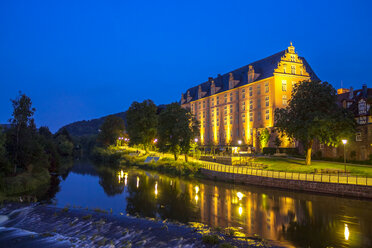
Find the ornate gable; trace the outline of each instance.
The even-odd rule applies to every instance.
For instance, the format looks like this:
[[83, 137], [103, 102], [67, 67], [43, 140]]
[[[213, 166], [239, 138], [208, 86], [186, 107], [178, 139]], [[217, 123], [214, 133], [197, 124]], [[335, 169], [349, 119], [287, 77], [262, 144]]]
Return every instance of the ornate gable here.
[[281, 57], [281, 61], [279, 62], [277, 68], [273, 71], [276, 73], [288, 74], [302, 76], [308, 77], [310, 76], [308, 72], [307, 71], [302, 59], [301, 59], [295, 51], [295, 47], [293, 46], [291, 41], [290, 45], [283, 56]]

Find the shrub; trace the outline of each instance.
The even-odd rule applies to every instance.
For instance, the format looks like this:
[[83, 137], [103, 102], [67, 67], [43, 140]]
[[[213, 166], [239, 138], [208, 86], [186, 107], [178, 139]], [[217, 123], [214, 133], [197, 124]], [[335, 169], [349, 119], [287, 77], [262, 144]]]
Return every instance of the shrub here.
[[220, 240], [218, 236], [214, 234], [212, 235], [203, 235], [202, 240], [205, 244], [215, 245], [220, 243]]

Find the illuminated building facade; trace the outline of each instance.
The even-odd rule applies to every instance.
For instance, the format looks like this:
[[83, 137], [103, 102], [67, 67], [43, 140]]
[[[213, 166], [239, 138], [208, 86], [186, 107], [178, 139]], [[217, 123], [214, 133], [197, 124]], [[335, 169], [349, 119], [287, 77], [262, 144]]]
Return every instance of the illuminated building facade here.
[[[259, 139], [260, 131], [265, 128], [271, 129], [274, 124], [274, 110], [277, 108], [282, 108], [286, 106], [290, 97], [293, 86], [299, 82], [310, 80], [319, 80], [318, 78], [304, 58], [299, 56], [295, 51], [295, 47], [291, 44], [287, 49], [273, 55], [214, 78], [210, 77], [208, 81], [187, 90], [181, 97], [181, 105], [186, 108], [190, 108], [192, 112], [200, 123], [200, 136], [199, 141], [201, 145], [239, 145], [237, 144], [247, 145], [259, 148]], [[289, 142], [283, 142], [281, 146], [290, 146]]]

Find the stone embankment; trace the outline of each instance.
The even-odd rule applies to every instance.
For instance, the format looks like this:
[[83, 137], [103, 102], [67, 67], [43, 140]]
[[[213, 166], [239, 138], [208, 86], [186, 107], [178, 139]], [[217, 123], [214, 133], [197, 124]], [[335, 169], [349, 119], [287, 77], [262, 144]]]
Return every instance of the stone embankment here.
[[246, 184], [278, 188], [292, 190], [306, 191], [310, 192], [332, 194], [343, 196], [353, 197], [366, 198], [372, 199], [372, 186], [337, 183], [334, 183], [298, 180], [292, 179], [285, 179], [269, 177], [235, 173], [219, 171], [209, 170], [210, 169], [201, 168], [201, 173], [208, 178], [212, 179], [232, 182]]

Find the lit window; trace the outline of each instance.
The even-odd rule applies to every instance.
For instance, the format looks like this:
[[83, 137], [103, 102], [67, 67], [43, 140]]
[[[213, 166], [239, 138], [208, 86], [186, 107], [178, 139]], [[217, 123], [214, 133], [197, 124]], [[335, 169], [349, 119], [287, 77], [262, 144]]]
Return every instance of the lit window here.
[[268, 93], [269, 91], [269, 83], [267, 82], [265, 82], [265, 93]]
[[250, 122], [254, 121], [253, 120], [253, 114], [254, 113], [250, 112]]
[[285, 107], [287, 104], [287, 95], [283, 95], [282, 98], [282, 102]]
[[266, 112], [265, 116], [266, 120], [269, 120], [270, 116], [269, 115], [269, 110], [266, 110]]
[[261, 102], [259, 98], [257, 101], [257, 108], [261, 108]]
[[265, 99], [265, 106], [268, 107], [269, 105], [269, 96], [266, 96]]
[[260, 122], [261, 118], [261, 112], [258, 112], [257, 118]]
[[294, 62], [295, 62], [295, 56], [293, 55], [291, 55], [291, 61]]
[[294, 65], [292, 65], [291, 68], [291, 74], [296, 74], [296, 69]]
[[282, 80], [282, 91], [287, 91], [287, 81], [286, 80]]
[[253, 94], [253, 88], [251, 87], [249, 87], [249, 96], [252, 96]]
[[260, 85], [258, 85], [257, 88], [257, 93], [259, 96], [260, 92]]

